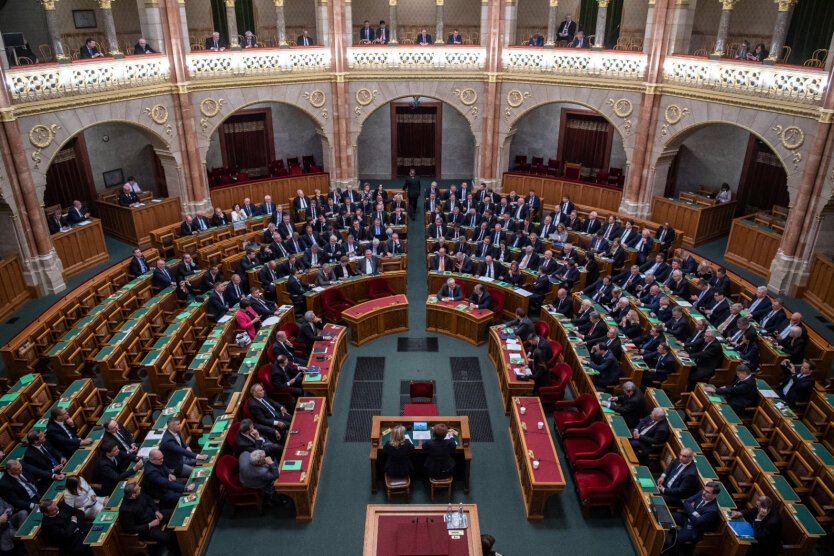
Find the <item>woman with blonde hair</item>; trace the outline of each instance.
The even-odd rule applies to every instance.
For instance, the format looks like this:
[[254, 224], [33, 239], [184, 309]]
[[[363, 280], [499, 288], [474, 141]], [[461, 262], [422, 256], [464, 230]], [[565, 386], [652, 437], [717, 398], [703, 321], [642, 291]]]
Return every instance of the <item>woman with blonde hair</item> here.
[[563, 243], [567, 242], [568, 237], [568, 233], [563, 223], [559, 222], [557, 225], [554, 233], [550, 234], [550, 239], [557, 243]]
[[712, 268], [710, 262], [706, 260], [702, 260], [698, 265], [696, 273], [698, 277], [708, 281], [712, 279], [714, 273]]
[[411, 439], [405, 435], [405, 426], [399, 425], [392, 429], [389, 440], [383, 447], [383, 452], [387, 457], [384, 470], [386, 475], [390, 478], [395, 479], [403, 479], [409, 477], [413, 468], [413, 464], [411, 460], [411, 453], [414, 449]]

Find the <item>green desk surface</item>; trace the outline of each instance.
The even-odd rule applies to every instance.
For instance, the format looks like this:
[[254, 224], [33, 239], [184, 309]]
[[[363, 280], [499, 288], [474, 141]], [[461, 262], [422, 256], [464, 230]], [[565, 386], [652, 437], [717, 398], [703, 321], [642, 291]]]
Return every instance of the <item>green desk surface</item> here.
[[617, 415], [611, 417], [611, 426], [616, 436], [619, 437], [630, 438], [632, 435], [627, 425], [622, 417]]
[[68, 341], [76, 337], [83, 329], [84, 328], [78, 327], [77, 328], [73, 328], [67, 331], [63, 336], [61, 340], [62, 341]]
[[668, 424], [674, 429], [682, 430], [686, 430], [687, 426], [676, 409], [671, 408], [667, 408], [666, 413]]
[[211, 429], [209, 435], [209, 439], [221, 439], [225, 438], [227, 432], [231, 424], [232, 420], [230, 417], [221, 417], [216, 420]]
[[141, 322], [137, 319], [132, 318], [124, 322], [119, 328], [119, 332], [128, 332], [133, 329], [137, 325]]
[[[40, 525], [42, 520], [42, 515], [40, 511], [36, 510], [29, 514], [28, 518], [24, 522], [18, 529], [15, 537], [24, 537], [31, 536], [37, 529]], [[40, 499], [45, 499], [45, 496]]]
[[63, 350], [67, 348], [68, 344], [67, 342], [62, 341], [55, 344], [52, 349], [47, 352], [47, 356], [56, 356], [62, 352]]
[[172, 337], [170, 336], [164, 335], [159, 337], [152, 346], [152, 350], [161, 350], [167, 347], [171, 343]]
[[110, 337], [107, 341], [107, 345], [118, 345], [127, 339], [129, 333], [125, 332], [117, 332]]
[[669, 408], [673, 407], [672, 403], [665, 392], [660, 389], [652, 389], [652, 395], [655, 400], [660, 407]]
[[788, 483], [784, 476], [777, 474], [772, 475], [768, 475], [767, 478], [785, 502], [793, 503], [800, 502], [800, 499]]
[[834, 456], [822, 445], [818, 443], [814, 443], [810, 445], [814, 452], [827, 467], [834, 467]]
[[90, 316], [88, 315], [77, 321], [74, 326], [76, 328], [82, 328], [90, 324], [95, 320], [94, 316]]
[[174, 391], [165, 407], [177, 407], [184, 401], [186, 397], [191, 391], [190, 389], [187, 388]]
[[834, 394], [824, 394], [823, 397], [828, 405], [830, 406], [834, 406]]
[[63, 469], [63, 472], [68, 474], [77, 472], [78, 469], [86, 462], [88, 458], [95, 456], [95, 450], [91, 449], [88, 447], [77, 449], [68, 460]]
[[30, 373], [25, 375], [18, 380], [10, 389], [8, 393], [16, 393], [23, 390], [28, 383], [34, 379], [34, 375]]
[[699, 445], [691, 433], [686, 430], [678, 430], [674, 432], [678, 437], [683, 447], [687, 447], [693, 450], [694, 453], [697, 454], [701, 453], [701, 449]]
[[788, 422], [791, 426], [798, 434], [803, 441], [814, 442], [816, 439], [807, 427], [801, 421], [795, 420], [789, 420]]
[[744, 425], [739, 425], [734, 428], [736, 434], [739, 438], [745, 447], [757, 447], [760, 445], [758, 443], [750, 432]]
[[736, 508], [736, 503], [735, 503], [725, 485], [724, 486], [722, 482], [721, 492], [716, 496], [716, 500], [720, 508], [726, 509], [729, 508]]
[[213, 355], [210, 353], [197, 353], [194, 358], [189, 365], [189, 370], [194, 370], [201, 369], [212, 360]]
[[80, 379], [73, 381], [70, 386], [66, 389], [62, 395], [62, 397], [71, 397], [75, 395], [81, 391], [86, 385], [88, 379]]
[[21, 459], [25, 453], [29, 445], [21, 442], [16, 445], [6, 456], [3, 460], [2, 463], [3, 468], [5, 468], [6, 462], [12, 459]]
[[132, 319], [136, 319], [149, 313], [149, 307], [154, 300], [152, 299], [151, 299], [146, 306], [142, 307], [138, 309], [131, 315]]
[[66, 478], [61, 480], [54, 480], [44, 494], [41, 499], [44, 500], [52, 500], [57, 499], [59, 495], [65, 488]]
[[140, 364], [144, 366], [154, 364], [159, 357], [163, 354], [163, 350], [151, 350], [145, 357]]
[[11, 392], [4, 395], [0, 396], [0, 408], [5, 407], [13, 402], [17, 399], [21, 392]]
[[729, 424], [741, 424], [742, 422], [738, 416], [730, 406], [726, 404], [720, 404], [718, 407], [725, 419]]
[[638, 480], [638, 485], [641, 479], [646, 480], [652, 481], [652, 487], [640, 485], [642, 491], [645, 492], [655, 493], [659, 492], [655, 483], [652, 475], [650, 470], [646, 467], [642, 466], [638, 466], [634, 468], [635, 476]]
[[90, 310], [87, 314], [87, 316], [94, 316], [100, 313], [105, 309], [105, 305], [103, 304], [99, 304], [101, 305], [97, 305]]
[[825, 531], [814, 518], [805, 505], [801, 504], [794, 504], [788, 506], [788, 507], [796, 517], [798, 521], [809, 535], [818, 536], [825, 536]]
[[94, 361], [100, 362], [106, 360], [113, 352], [117, 346], [113, 345], [106, 345], [101, 348], [98, 352], [93, 358]]
[[170, 324], [165, 330], [163, 333], [163, 336], [174, 336], [180, 329], [180, 324], [176, 323], [172, 324]]
[[775, 474], [779, 472], [777, 468], [772, 461], [764, 451], [760, 449], [751, 450], [754, 459], [764, 473]]
[[717, 480], [718, 477], [711, 465], [709, 463], [706, 457], [702, 455], [697, 455], [694, 460], [700, 476], [706, 480]]
[[112, 508], [119, 507], [124, 497], [124, 488], [128, 481], [120, 481], [109, 498], [108, 499], [107, 507]]

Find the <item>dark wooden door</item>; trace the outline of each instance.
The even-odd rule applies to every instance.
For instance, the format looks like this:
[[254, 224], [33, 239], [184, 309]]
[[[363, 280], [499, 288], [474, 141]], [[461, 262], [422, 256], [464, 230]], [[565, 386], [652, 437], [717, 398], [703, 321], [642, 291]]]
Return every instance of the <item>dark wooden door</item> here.
[[442, 103], [420, 103], [418, 107], [408, 103], [391, 103], [392, 178], [408, 175], [410, 169], [414, 168], [418, 176], [441, 177], [441, 153]]

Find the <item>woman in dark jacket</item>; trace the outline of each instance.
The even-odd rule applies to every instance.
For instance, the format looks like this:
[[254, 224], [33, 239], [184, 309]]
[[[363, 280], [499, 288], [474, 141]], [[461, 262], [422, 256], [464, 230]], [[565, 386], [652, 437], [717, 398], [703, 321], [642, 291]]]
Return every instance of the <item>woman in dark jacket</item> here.
[[612, 259], [612, 270], [617, 271], [621, 270], [623, 268], [625, 260], [625, 250], [622, 245], [619, 236], [613, 239], [607, 256]]
[[619, 327], [626, 336], [633, 340], [642, 335], [642, 330], [640, 324], [639, 318], [636, 311], [630, 310], [627, 315], [623, 318], [619, 324]]
[[430, 478], [437, 479], [446, 479], [451, 477], [454, 470], [455, 462], [452, 456], [456, 449], [457, 445], [454, 438], [447, 438], [448, 432], [448, 428], [446, 424], [438, 423], [432, 429], [432, 438], [423, 443], [422, 449], [427, 455], [425, 466], [427, 472]]
[[535, 349], [533, 353], [533, 359], [531, 367], [532, 374], [532, 378], [535, 382], [534, 391], [538, 391], [541, 387], [550, 386], [551, 384], [551, 378], [550, 371], [547, 365], [547, 360], [544, 351], [540, 349]]
[[409, 477], [413, 468], [413, 464], [411, 460], [411, 454], [414, 450], [414, 446], [409, 438], [405, 436], [405, 426], [399, 425], [392, 429], [389, 441], [383, 446], [383, 451], [387, 458], [384, 469], [387, 476], [393, 479], [397, 479]]
[[752, 342], [743, 334], [737, 346], [737, 351], [742, 362], [748, 366], [751, 370], [756, 371], [758, 370], [760, 362], [758, 347], [758, 343], [755, 341]]
[[513, 261], [510, 266], [504, 277], [504, 281], [514, 286], [519, 286], [520, 288], [524, 284], [526, 277], [519, 269], [518, 261]]

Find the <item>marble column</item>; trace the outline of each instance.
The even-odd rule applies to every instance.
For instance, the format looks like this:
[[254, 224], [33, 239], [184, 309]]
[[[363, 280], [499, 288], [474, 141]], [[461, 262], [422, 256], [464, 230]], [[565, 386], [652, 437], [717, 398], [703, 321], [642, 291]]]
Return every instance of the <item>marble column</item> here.
[[545, 48], [555, 48], [555, 39], [556, 33], [558, 0], [550, 0], [549, 2], [547, 34], [544, 44]]
[[351, 100], [345, 75], [347, 64], [347, 48], [349, 43], [345, 42], [345, 37], [351, 37], [347, 27], [348, 19], [344, 11], [346, 4], [341, 2], [328, 2], [328, 16], [331, 22], [331, 47], [332, 71], [335, 76], [330, 85], [330, 100], [333, 130], [333, 144], [339, 146], [335, 155], [335, 165], [330, 174], [331, 187], [340, 187], [344, 189], [346, 185], [351, 184], [355, 187], [358, 183], [353, 144], [350, 135]]
[[316, 28], [315, 33], [315, 37], [324, 46], [329, 47], [331, 43], [329, 28], [328, 1], [324, 0], [315, 0]]
[[[503, 47], [516, 44], [517, 24], [517, 0], [506, 0], [505, 5], [503, 21], [504, 35]], [[499, 6], [500, 4], [500, 0], [498, 0]]]
[[489, 3], [488, 18], [488, 32], [483, 37], [486, 49], [485, 74], [487, 80], [484, 85], [483, 118], [481, 138], [476, 148], [476, 164], [473, 185], [484, 183], [495, 190], [500, 190], [501, 181], [498, 172], [498, 154], [499, 148], [498, 139], [502, 106], [501, 95], [501, 84], [496, 78], [500, 71], [505, 32], [504, 25], [516, 25], [504, 19], [511, 11], [503, 9], [501, 0], [495, 0]]
[[289, 48], [286, 38], [286, 27], [284, 9], [284, 0], [274, 0], [274, 4], [276, 13], [276, 17], [277, 39], [279, 48]]
[[114, 58], [124, 58], [124, 53], [120, 51], [111, 7], [111, 0], [98, 0], [99, 11], [102, 18], [109, 49], [108, 55]]
[[602, 50], [605, 46], [605, 32], [607, 21], [607, 11], [610, 0], [598, 0], [598, 7], [596, 23], [595, 39], [593, 47], [594, 50]]
[[[71, 60], [64, 51], [60, 33], [60, 26], [57, 18], [56, 7], [55, 5], [57, 0], [41, 0], [41, 4], [43, 8], [48, 33], [55, 60], [60, 63], [69, 63]], [[3, 56], [5, 60], [7, 56]]]
[[777, 18], [774, 26], [772, 39], [769, 56], [764, 61], [764, 65], [774, 65], [782, 55], [782, 51], [790, 23], [794, 5], [796, 4], [797, 0], [776, 0], [778, 7]]
[[735, 5], [740, 0], [719, 0], [723, 6], [719, 23], [716, 39], [715, 51], [708, 58], [718, 60], [726, 55], [725, 48], [731, 20], [732, 11]]
[[344, 0], [343, 11], [344, 28], [343, 29], [343, 47], [346, 48], [352, 46], [353, 42], [353, 38], [352, 31], [353, 33], [352, 14], [352, 4], [351, 0]]
[[667, 55], [676, 54], [688, 54], [690, 50], [690, 46], [695, 16], [694, 4], [690, 6], [689, 0], [677, 0], [672, 17], [672, 25], [670, 33], [670, 43], [666, 53]]
[[483, 46], [487, 44], [487, 36], [489, 32], [489, 23], [488, 16], [489, 4], [490, 4], [489, 0], [481, 0], [481, 12], [480, 23], [479, 44]]
[[231, 50], [241, 50], [240, 44], [238, 27], [236, 17], [235, 0], [224, 0], [227, 22], [228, 41]]
[[[0, 68], [7, 71], [9, 70], [9, 64], [7, 56], [3, 55], [4, 56], [0, 56]], [[2, 37], [2, 33], [0, 33], [0, 52], [5, 52], [5, 45]]]
[[397, 0], [389, 0], [389, 21], [388, 26], [390, 34], [389, 46], [398, 46], [397, 16]]
[[158, 0], [138, 0], [137, 5], [140, 16], [140, 27], [143, 37], [151, 48], [160, 53], [167, 53], [166, 46], [164, 42]]
[[827, 57], [825, 67], [826, 72], [830, 72], [834, 64], [834, 34], [832, 34], [832, 38], [829, 47], [829, 54]]
[[436, 0], [436, 14], [435, 37], [435, 45], [443, 45], [445, 36], [444, 31], [444, 6], [445, 0]]
[[[191, 48], [190, 35], [187, 22], [185, 0], [178, 0], [179, 17], [180, 27], [180, 33], [178, 34], [179, 38], [184, 46], [184, 53], [187, 54], [191, 52]], [[197, 40], [200, 44], [204, 38], [204, 37], [198, 37]], [[202, 49], [202, 43], [200, 47]]]

